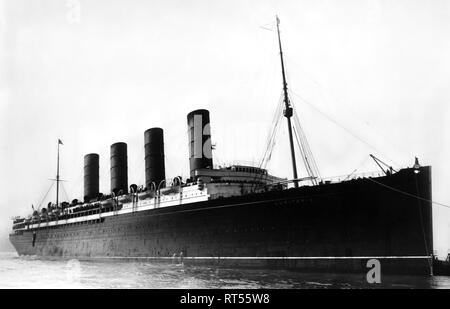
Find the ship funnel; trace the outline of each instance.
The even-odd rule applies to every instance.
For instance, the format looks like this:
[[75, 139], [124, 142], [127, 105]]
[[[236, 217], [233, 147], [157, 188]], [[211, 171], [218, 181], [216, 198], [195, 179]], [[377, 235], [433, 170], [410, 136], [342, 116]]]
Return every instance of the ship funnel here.
[[120, 142], [111, 145], [110, 161], [111, 163], [110, 173], [111, 175], [111, 191], [117, 194], [121, 191], [124, 194], [128, 193], [128, 188], [127, 165], [127, 143]]
[[195, 171], [204, 168], [213, 168], [211, 140], [210, 123], [209, 111], [204, 109], [201, 109], [190, 112], [187, 116], [189, 147], [189, 152], [190, 174], [191, 178], [195, 178]]
[[99, 155], [95, 153], [91, 153], [84, 156], [84, 199], [87, 201], [97, 197], [99, 193]]
[[163, 129], [159, 128], [152, 128], [145, 131], [144, 135], [145, 159], [145, 184], [147, 188], [151, 188], [153, 182], [157, 188], [162, 180], [165, 180], [165, 171], [164, 152], [164, 148]]

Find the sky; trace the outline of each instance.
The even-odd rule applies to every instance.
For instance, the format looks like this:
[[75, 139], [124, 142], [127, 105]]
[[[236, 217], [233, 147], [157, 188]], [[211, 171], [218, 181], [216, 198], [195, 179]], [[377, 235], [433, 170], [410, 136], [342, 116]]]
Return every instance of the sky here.
[[[63, 180], [62, 199], [81, 199], [83, 194], [83, 155], [94, 152], [100, 154], [100, 191], [109, 192], [109, 148], [112, 143], [122, 141], [128, 144], [129, 183], [144, 184], [144, 130], [153, 127], [163, 127], [165, 136], [166, 176], [170, 179], [179, 175], [188, 176], [188, 159], [186, 114], [196, 108], [210, 109], [214, 162], [218, 165], [240, 163], [259, 164], [265, 150], [267, 137], [282, 89], [280, 65], [276, 34], [274, 30], [275, 14], [279, 15], [289, 90], [322, 176], [329, 177], [379, 169], [369, 157], [371, 153], [397, 168], [412, 166], [416, 155], [422, 165], [431, 165], [433, 170], [433, 200], [450, 206], [448, 179], [450, 172], [450, 58], [450, 2], [443, 0], [341, 0], [246, 0], [211, 1], [207, 0], [129, 1], [105, 0], [0, 0], [0, 187], [2, 191], [0, 202], [0, 249], [9, 250], [7, 236], [10, 230], [12, 216], [29, 214], [32, 206], [54, 200], [54, 189], [44, 198], [56, 173], [57, 139], [61, 138], [61, 176]], [[286, 125], [282, 123], [272, 158], [267, 167], [276, 176], [291, 177]], [[450, 209], [434, 204], [434, 247], [443, 256], [450, 247]], [[299, 165], [299, 177], [307, 175], [305, 169]]]

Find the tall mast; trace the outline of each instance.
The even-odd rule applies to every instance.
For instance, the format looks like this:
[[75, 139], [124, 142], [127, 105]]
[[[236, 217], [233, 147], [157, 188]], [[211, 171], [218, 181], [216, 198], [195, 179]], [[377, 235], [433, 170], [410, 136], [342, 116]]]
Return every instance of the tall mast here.
[[277, 15], [276, 17], [277, 29], [279, 46], [281, 63], [283, 82], [284, 101], [285, 105], [284, 115], [287, 119], [288, 128], [290, 145], [292, 164], [293, 171], [294, 185], [297, 189], [298, 183], [297, 179], [298, 179], [296, 163], [295, 154], [292, 131], [291, 118], [293, 114], [293, 110], [289, 100], [287, 88], [287, 84], [285, 74], [284, 62], [283, 57], [279, 27], [280, 21]]
[[59, 199], [59, 181], [60, 183], [59, 176], [59, 145], [62, 144], [63, 144], [61, 140], [59, 139], [58, 138], [57, 155], [57, 167], [56, 184], [56, 207], [58, 207]]

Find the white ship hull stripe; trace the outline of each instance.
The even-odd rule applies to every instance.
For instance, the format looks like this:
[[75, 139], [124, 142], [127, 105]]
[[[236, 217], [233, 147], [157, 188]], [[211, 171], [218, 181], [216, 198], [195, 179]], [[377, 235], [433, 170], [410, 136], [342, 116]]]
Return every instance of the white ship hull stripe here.
[[[433, 257], [429, 256], [357, 256], [353, 257], [341, 256], [319, 256], [297, 257], [282, 257], [278, 256], [258, 257], [246, 257], [248, 256], [238, 257], [227, 256], [221, 257], [210, 257], [183, 257], [183, 260], [314, 260], [318, 259], [327, 260], [347, 260], [370, 259], [429, 259]], [[146, 257], [118, 256], [108, 256], [86, 257], [73, 257], [71, 258], [88, 259], [143, 259], [164, 260], [180, 259], [180, 256], [172, 257]], [[64, 258], [70, 258], [65, 256]]]

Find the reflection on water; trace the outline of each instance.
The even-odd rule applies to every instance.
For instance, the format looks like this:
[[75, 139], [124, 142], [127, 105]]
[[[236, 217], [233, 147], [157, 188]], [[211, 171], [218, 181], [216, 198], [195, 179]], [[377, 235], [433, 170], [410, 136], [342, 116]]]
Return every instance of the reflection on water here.
[[0, 288], [169, 288], [185, 288], [189, 289], [204, 288], [272, 288], [276, 289], [295, 288], [321, 289], [328, 288], [450, 288], [450, 277], [437, 276], [433, 277], [405, 276], [382, 276], [382, 284], [368, 284], [364, 275], [354, 274], [305, 273], [281, 270], [229, 269], [158, 263], [142, 261], [80, 261], [75, 259], [67, 260], [59, 259], [51, 260], [34, 257], [19, 257], [14, 253], [0, 253]]

